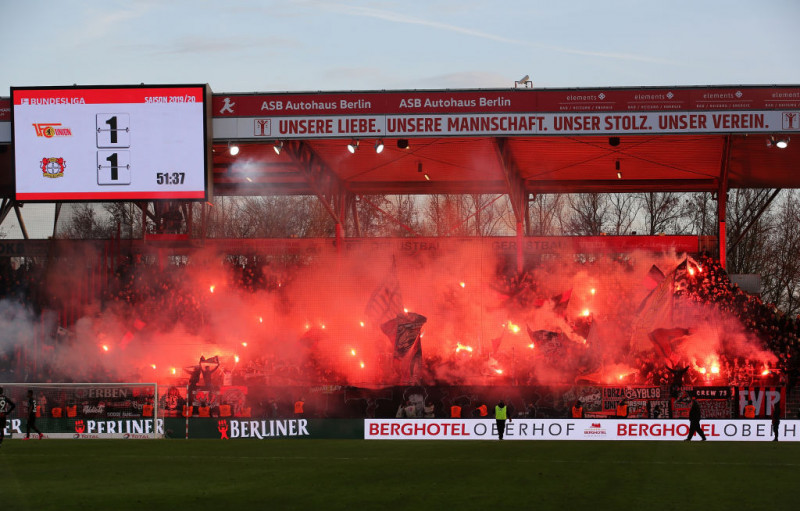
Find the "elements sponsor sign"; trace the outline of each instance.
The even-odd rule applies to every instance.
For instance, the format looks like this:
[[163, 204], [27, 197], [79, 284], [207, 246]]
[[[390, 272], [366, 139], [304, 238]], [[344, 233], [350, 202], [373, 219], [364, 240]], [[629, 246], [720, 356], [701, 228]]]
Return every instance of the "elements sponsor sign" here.
[[208, 182], [207, 87], [203, 85], [179, 86], [103, 87], [81, 88], [11, 88], [12, 127], [15, 156], [16, 199], [30, 201], [186, 199], [206, 199]]
[[[505, 440], [683, 440], [688, 436], [689, 420], [649, 419], [638, 420], [592, 419], [516, 419], [506, 422]], [[471, 440], [497, 439], [496, 421], [486, 419], [454, 420], [432, 419], [365, 419], [365, 439]], [[708, 420], [700, 423], [709, 441], [768, 441], [772, 439], [770, 421]], [[782, 421], [779, 429], [781, 441], [800, 441], [800, 421]]]

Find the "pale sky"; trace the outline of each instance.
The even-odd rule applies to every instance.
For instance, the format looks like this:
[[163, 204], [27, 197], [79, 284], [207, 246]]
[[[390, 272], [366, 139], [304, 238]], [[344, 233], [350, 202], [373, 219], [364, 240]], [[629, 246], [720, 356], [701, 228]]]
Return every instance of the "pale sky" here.
[[[0, 96], [10, 96], [10, 86], [97, 85], [207, 83], [218, 93], [288, 91], [471, 88], [506, 88], [528, 73], [535, 87], [582, 87], [768, 84], [800, 84], [800, 0], [605, 0], [601, 1], [511, 0], [359, 0], [355, 1], [297, 0], [124, 0], [0, 0]], [[22, 211], [32, 237], [45, 237], [52, 232], [52, 207], [29, 204]], [[11, 214], [0, 228], [8, 238], [21, 238], [15, 218]]]
[[536, 87], [564, 87], [676, 85], [800, 84], [800, 60], [795, 53], [800, 44], [800, 0], [606, 0], [602, 1], [476, 0], [339, 0], [229, 0], [212, 2], [203, 0], [0, 0], [0, 96], [9, 96], [9, 86], [196, 83], [209, 83], [215, 92], [469, 88], [513, 87], [514, 81], [529, 73]]

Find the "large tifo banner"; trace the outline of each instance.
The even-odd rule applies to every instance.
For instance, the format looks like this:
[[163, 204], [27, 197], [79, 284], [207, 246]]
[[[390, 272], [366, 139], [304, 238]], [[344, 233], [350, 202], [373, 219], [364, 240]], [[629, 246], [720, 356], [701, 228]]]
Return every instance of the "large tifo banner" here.
[[[516, 419], [506, 422], [505, 440], [683, 440], [689, 435], [689, 420], [627, 420], [611, 419], [607, 420], [581, 419]], [[490, 440], [498, 438], [496, 421], [491, 419], [453, 420], [426, 419], [365, 419], [364, 439], [429, 440]], [[772, 441], [771, 422], [766, 420], [709, 420], [700, 422], [708, 441]], [[779, 428], [779, 441], [800, 441], [800, 420], [781, 421]], [[694, 440], [701, 440], [696, 434]]]

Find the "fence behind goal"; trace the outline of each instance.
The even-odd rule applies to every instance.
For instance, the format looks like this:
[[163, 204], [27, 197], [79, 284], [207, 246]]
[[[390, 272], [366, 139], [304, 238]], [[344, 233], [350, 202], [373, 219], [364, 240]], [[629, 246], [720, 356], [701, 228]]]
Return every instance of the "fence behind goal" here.
[[[35, 426], [42, 432], [45, 438], [125, 438], [151, 439], [163, 436], [163, 422], [158, 417], [157, 383], [0, 383], [4, 394], [16, 407], [8, 414], [5, 432], [7, 438], [25, 438], [29, 420], [33, 416]], [[31, 428], [31, 438], [37, 438], [35, 431]], [[32, 392], [30, 405], [28, 391]]]

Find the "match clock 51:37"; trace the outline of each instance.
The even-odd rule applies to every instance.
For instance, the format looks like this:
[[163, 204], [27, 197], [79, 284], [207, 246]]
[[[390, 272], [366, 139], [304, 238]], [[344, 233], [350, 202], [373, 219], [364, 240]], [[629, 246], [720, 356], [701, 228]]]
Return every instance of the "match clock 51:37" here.
[[156, 174], [156, 183], [159, 185], [179, 185], [184, 183], [185, 176], [184, 172], [160, 172]]

